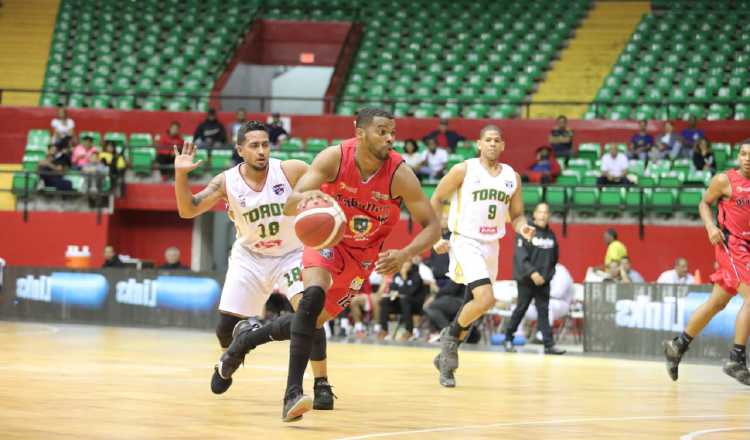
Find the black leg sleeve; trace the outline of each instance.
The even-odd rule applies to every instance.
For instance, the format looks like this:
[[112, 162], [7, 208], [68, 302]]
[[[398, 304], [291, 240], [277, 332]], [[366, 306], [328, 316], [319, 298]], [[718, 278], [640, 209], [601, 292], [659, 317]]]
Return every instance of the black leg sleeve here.
[[325, 298], [325, 293], [323, 289], [317, 286], [312, 286], [305, 289], [297, 311], [294, 315], [291, 326], [291, 337], [288, 376], [286, 392], [288, 396], [291, 392], [302, 392], [303, 375], [310, 357], [313, 343], [313, 336], [317, 319], [324, 306]]
[[518, 284], [518, 294], [517, 305], [512, 314], [510, 322], [505, 330], [506, 338], [511, 338], [517, 329], [530, 305], [533, 298], [533, 293], [532, 291], [533, 287], [526, 285]]
[[537, 311], [537, 328], [541, 331], [545, 347], [551, 347], [554, 345], [554, 341], [550, 322], [549, 321], [549, 312], [550, 288], [549, 284], [546, 284], [535, 288], [535, 292], [534, 299]]

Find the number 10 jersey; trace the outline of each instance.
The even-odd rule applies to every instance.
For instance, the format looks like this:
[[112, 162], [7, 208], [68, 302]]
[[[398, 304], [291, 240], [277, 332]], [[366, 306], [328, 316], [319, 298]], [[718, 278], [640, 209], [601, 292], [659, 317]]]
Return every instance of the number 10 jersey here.
[[281, 167], [281, 161], [270, 157], [268, 167], [268, 172], [265, 183], [260, 191], [256, 191], [249, 186], [242, 176], [240, 168], [248, 165], [243, 163], [225, 171], [225, 180], [230, 219], [234, 222], [237, 233], [237, 240], [250, 251], [264, 255], [273, 256], [280, 256], [295, 250], [301, 249], [302, 245], [294, 231], [294, 217], [283, 215], [283, 209], [286, 201], [292, 192], [291, 186]]

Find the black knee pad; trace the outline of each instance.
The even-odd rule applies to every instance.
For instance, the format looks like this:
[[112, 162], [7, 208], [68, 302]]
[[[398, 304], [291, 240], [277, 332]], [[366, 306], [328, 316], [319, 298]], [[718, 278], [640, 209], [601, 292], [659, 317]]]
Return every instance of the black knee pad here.
[[232, 332], [235, 326], [242, 318], [222, 313], [220, 313], [220, 318], [216, 328], [216, 335], [219, 341], [222, 348], [228, 348], [232, 341]]
[[322, 361], [326, 359], [327, 343], [326, 336], [324, 328], [316, 329], [313, 335], [313, 341], [312, 350], [310, 356], [310, 360], [315, 361]]
[[325, 291], [321, 288], [317, 286], [310, 286], [303, 292], [303, 296], [299, 303], [298, 309], [292, 322], [291, 329], [292, 333], [297, 333], [312, 336], [318, 316], [324, 307], [325, 297]]
[[274, 341], [278, 341], [289, 340], [291, 336], [291, 324], [294, 317], [294, 313], [288, 313], [278, 318], [271, 323], [271, 336]]

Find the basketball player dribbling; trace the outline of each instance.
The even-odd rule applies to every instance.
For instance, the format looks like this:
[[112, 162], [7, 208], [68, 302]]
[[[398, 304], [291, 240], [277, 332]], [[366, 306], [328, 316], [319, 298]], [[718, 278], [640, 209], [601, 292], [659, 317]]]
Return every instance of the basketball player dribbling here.
[[445, 387], [456, 387], [454, 373], [458, 366], [458, 348], [468, 332], [470, 326], [495, 304], [493, 283], [497, 278], [499, 241], [505, 234], [506, 217], [509, 213], [514, 230], [529, 241], [533, 236], [534, 228], [527, 223], [524, 213], [520, 176], [508, 165], [498, 161], [505, 147], [500, 128], [490, 125], [483, 127], [476, 145], [479, 151], [479, 157], [466, 160], [454, 166], [440, 181], [431, 199], [433, 210], [438, 214], [443, 213], [443, 204], [450, 200], [448, 227], [452, 234], [450, 240], [441, 239], [434, 247], [437, 253], [449, 252], [450, 259], [448, 276], [457, 284], [465, 284], [472, 298], [465, 302], [451, 325], [441, 330], [441, 351], [433, 362], [440, 373], [439, 383]]
[[[355, 124], [356, 137], [326, 149], [317, 155], [310, 168], [299, 180], [285, 207], [285, 214], [296, 215], [304, 204], [317, 198], [336, 201], [345, 213], [347, 222], [342, 242], [332, 247], [320, 250], [304, 247], [302, 278], [305, 286], [302, 299], [289, 327], [291, 335], [288, 377], [281, 419], [288, 422], [299, 420], [311, 408], [312, 400], [303, 393], [303, 376], [311, 352], [314, 333], [328, 320], [335, 318], [348, 304], [352, 297], [356, 295], [373, 270], [383, 274], [396, 273], [405, 261], [429, 248], [439, 238], [440, 225], [415, 175], [392, 148], [395, 137], [395, 120], [389, 112], [375, 108], [363, 108], [358, 112]], [[384, 241], [400, 218], [400, 205], [402, 201], [414, 220], [422, 229], [407, 246], [399, 250], [382, 250]], [[223, 357], [225, 369], [221, 375], [228, 378], [239, 365], [235, 358], [229, 358], [231, 353], [241, 354], [268, 340], [256, 337], [259, 330], [248, 329], [239, 332]]]
[[[714, 245], [716, 261], [719, 267], [711, 276], [714, 287], [708, 300], [696, 309], [683, 332], [677, 338], [663, 342], [668, 373], [672, 380], [678, 380], [678, 369], [680, 361], [693, 339], [700, 333], [716, 314], [725, 308], [734, 295], [739, 293], [744, 301], [736, 317], [734, 345], [729, 353], [729, 359], [723, 364], [723, 372], [745, 385], [750, 385], [750, 372], [747, 367], [746, 358], [746, 348], [747, 340], [750, 335], [750, 273], [750, 139], [741, 144], [738, 156], [739, 167], [716, 175], [712, 179], [699, 204], [699, 212], [707, 231], [709, 241]], [[714, 203], [718, 204], [718, 226], [714, 223], [712, 208]]]
[[[205, 189], [193, 195], [188, 182], [188, 173], [200, 166], [200, 161], [194, 162], [196, 147], [191, 143], [185, 143], [180, 153], [175, 145], [175, 191], [180, 217], [193, 218], [211, 209], [218, 201], [223, 200], [229, 204], [228, 213], [236, 228], [237, 238], [232, 248], [219, 306], [220, 319], [215, 332], [223, 349], [229, 348], [234, 332], [244, 325], [252, 329], [260, 327], [257, 321], [275, 284], [296, 308], [303, 289], [301, 278], [302, 246], [294, 231], [293, 218], [283, 215], [283, 208], [295, 184], [308, 168], [305, 163], [297, 160], [281, 161], [270, 157], [269, 136], [265, 125], [256, 121], [249, 121], [239, 128], [236, 149], [244, 162], [213, 177]], [[315, 409], [333, 409], [333, 396], [326, 375], [325, 349], [326, 343], [324, 330], [320, 329], [314, 337], [317, 356], [313, 358], [312, 367], [316, 378]], [[217, 394], [225, 392], [231, 385], [231, 378], [221, 378], [216, 367], [211, 383], [212, 391]]]

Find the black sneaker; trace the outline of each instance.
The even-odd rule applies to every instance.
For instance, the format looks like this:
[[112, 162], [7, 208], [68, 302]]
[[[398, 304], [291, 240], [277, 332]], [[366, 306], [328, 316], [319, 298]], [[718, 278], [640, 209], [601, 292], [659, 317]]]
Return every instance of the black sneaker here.
[[222, 378], [218, 370], [218, 365], [214, 367], [214, 371], [211, 380], [211, 391], [215, 394], [221, 394], [227, 391], [232, 384], [233, 380], [231, 378], [227, 379]]
[[544, 352], [544, 354], [549, 355], [562, 355], [566, 353], [566, 350], [559, 348], [556, 346], [553, 346], [549, 347], [545, 347]]
[[299, 392], [295, 392], [288, 395], [284, 398], [284, 402], [282, 414], [282, 422], [293, 422], [301, 420], [304, 413], [312, 409], [313, 403], [313, 399]]
[[506, 352], [513, 353], [517, 352], [517, 351], [512, 342], [512, 336], [510, 339], [506, 338], [506, 339], [503, 344], [504, 348]]
[[337, 397], [332, 391], [332, 386], [326, 381], [316, 381], [314, 388], [314, 394], [313, 409], [318, 410], [334, 410], [334, 401]]
[[744, 360], [734, 360], [730, 359], [724, 362], [723, 371], [728, 375], [734, 378], [739, 382], [745, 385], [750, 385], [750, 373]]
[[671, 340], [663, 341], [664, 352], [666, 359], [667, 370], [670, 377], [673, 381], [677, 381], [678, 377], [678, 368], [683, 354], [688, 350], [684, 349], [678, 338], [676, 338]]

